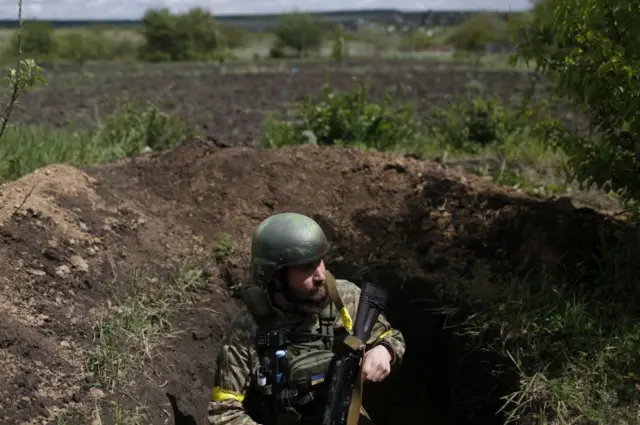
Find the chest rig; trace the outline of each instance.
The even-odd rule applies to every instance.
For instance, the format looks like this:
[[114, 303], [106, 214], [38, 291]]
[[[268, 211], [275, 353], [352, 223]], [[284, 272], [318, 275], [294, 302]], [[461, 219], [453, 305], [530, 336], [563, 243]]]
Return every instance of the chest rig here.
[[259, 399], [257, 411], [261, 423], [277, 425], [302, 425], [319, 423], [326, 400], [326, 387], [329, 382], [329, 370], [334, 354], [334, 347], [349, 334], [342, 328], [333, 328], [339, 312], [338, 306], [344, 307], [335, 287], [335, 279], [327, 272], [326, 278], [332, 302], [316, 316], [309, 316], [296, 321], [283, 320], [276, 312], [266, 291], [258, 287], [248, 287], [243, 290], [243, 298], [256, 323], [255, 345], [259, 358], [259, 365], [253, 372], [251, 378], [254, 399]]

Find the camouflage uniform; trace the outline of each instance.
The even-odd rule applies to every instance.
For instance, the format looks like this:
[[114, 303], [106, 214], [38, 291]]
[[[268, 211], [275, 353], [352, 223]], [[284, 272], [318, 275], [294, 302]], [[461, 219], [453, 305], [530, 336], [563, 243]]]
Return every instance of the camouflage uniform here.
[[[261, 364], [255, 337], [259, 327], [251, 310], [245, 306], [234, 319], [228, 331], [218, 356], [215, 382], [208, 410], [208, 423], [218, 425], [247, 425], [273, 423], [273, 412], [269, 410], [256, 410], [254, 401], [265, 399], [257, 383], [256, 372]], [[324, 234], [318, 225], [308, 217], [296, 214], [280, 214], [265, 220], [256, 231], [252, 245], [252, 261], [253, 281], [259, 285], [268, 286], [275, 270], [323, 258], [328, 248]], [[341, 310], [334, 299], [320, 315], [324, 318], [322, 324], [318, 314], [289, 313], [278, 308], [269, 300], [272, 317], [268, 323], [269, 329], [317, 333], [322, 329], [330, 328], [335, 338], [334, 345], [350, 331], [357, 313], [360, 290], [355, 284], [346, 280], [336, 279], [327, 271], [327, 280], [333, 281], [344, 306]], [[383, 344], [392, 354], [392, 368], [396, 368], [401, 362], [405, 349], [404, 338], [398, 330], [392, 328], [386, 319], [381, 313], [372, 329], [367, 349]], [[322, 349], [312, 343], [292, 343], [286, 348], [295, 353], [312, 353]], [[361, 417], [368, 418], [363, 408]]]
[[[254, 337], [257, 327], [248, 311], [245, 307], [235, 318], [225, 340], [218, 358], [215, 383], [208, 412], [208, 424], [213, 425], [251, 425], [259, 423], [250, 418], [243, 404], [244, 398], [251, 389], [251, 374], [258, 365], [258, 358], [254, 345]], [[373, 329], [368, 344], [383, 344], [393, 351], [392, 367], [399, 365], [404, 354], [405, 348], [404, 338], [398, 330], [392, 328], [387, 320], [381, 315]], [[360, 290], [355, 284], [346, 280], [336, 279], [337, 288], [348, 311], [350, 317], [356, 318]], [[302, 318], [298, 316], [279, 311], [279, 325], [295, 326]], [[319, 325], [317, 317], [312, 318], [305, 318], [307, 323], [302, 323], [302, 327], [309, 329], [316, 329]], [[344, 327], [343, 319], [338, 314], [335, 324], [337, 328]]]

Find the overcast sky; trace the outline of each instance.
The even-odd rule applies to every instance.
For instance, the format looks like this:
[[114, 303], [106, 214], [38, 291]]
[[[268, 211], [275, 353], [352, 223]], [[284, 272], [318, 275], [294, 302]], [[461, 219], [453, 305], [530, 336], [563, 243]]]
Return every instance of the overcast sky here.
[[[168, 7], [176, 12], [199, 6], [221, 15], [234, 14], [277, 13], [294, 9], [305, 10], [325, 10], [391, 8], [406, 10], [457, 10], [462, 9], [521, 10], [529, 7], [529, 0], [396, 0], [392, 1], [382, 0], [23, 0], [23, 18], [66, 19], [139, 19], [146, 9], [153, 7]], [[0, 19], [13, 19], [17, 17], [17, 0], [0, 0]]]

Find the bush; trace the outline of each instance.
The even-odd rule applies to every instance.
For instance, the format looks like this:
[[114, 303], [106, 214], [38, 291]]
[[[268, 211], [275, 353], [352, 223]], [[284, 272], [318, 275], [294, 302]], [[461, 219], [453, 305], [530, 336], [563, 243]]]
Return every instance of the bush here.
[[430, 47], [433, 43], [433, 37], [428, 35], [420, 30], [413, 28], [408, 32], [401, 36], [400, 43], [398, 47], [400, 51], [407, 52], [423, 51]]
[[504, 144], [515, 135], [522, 131], [526, 128], [526, 124], [519, 119], [516, 112], [506, 107], [496, 96], [486, 93], [484, 87], [478, 83], [470, 83], [463, 97], [445, 107], [432, 107], [429, 111], [429, 118], [426, 122], [429, 136], [439, 141], [441, 145], [457, 150], [474, 152], [489, 145], [499, 146]]
[[452, 44], [456, 49], [477, 53], [481, 53], [489, 43], [498, 42], [509, 42], [509, 34], [507, 22], [503, 20], [494, 13], [480, 13], [473, 16], [455, 28], [449, 37], [448, 42]]
[[246, 46], [249, 42], [251, 38], [250, 34], [242, 28], [230, 25], [217, 24], [219, 28], [220, 34], [220, 44], [228, 49], [232, 49]]
[[151, 9], [146, 12], [142, 20], [144, 43], [140, 48], [139, 55], [140, 59], [147, 61], [178, 61], [218, 59], [220, 55], [219, 51], [222, 47], [222, 38], [220, 30], [212, 15], [203, 9], [199, 8], [190, 9], [186, 14], [172, 15], [169, 9]]
[[[57, 41], [55, 37], [53, 27], [48, 22], [34, 21], [28, 21], [23, 24], [21, 31], [21, 46], [23, 55], [27, 57], [43, 59], [50, 59], [54, 57], [57, 51], [58, 47]], [[18, 33], [16, 30], [12, 36], [6, 54], [14, 59], [18, 54]]]
[[280, 17], [278, 25], [275, 31], [276, 39], [276, 45], [282, 48], [291, 48], [295, 50], [300, 58], [308, 56], [310, 51], [316, 50], [320, 48], [324, 40], [327, 28], [323, 23], [312, 16], [308, 14], [294, 13], [289, 13]]
[[272, 119], [268, 120], [265, 129], [263, 144], [269, 147], [276, 147], [304, 143], [312, 143], [322, 145], [353, 146], [365, 149], [374, 149], [382, 151], [390, 151], [418, 144], [420, 134], [414, 108], [408, 105], [396, 106], [394, 94], [390, 89], [379, 103], [369, 101], [369, 87], [354, 80], [352, 90], [348, 92], [336, 92], [327, 82], [318, 95], [308, 95], [294, 110], [295, 122], [282, 122]]

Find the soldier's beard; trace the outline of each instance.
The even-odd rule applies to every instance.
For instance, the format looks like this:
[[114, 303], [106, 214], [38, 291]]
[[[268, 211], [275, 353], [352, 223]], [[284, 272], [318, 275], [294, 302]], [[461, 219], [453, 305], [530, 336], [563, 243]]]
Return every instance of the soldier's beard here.
[[291, 287], [285, 283], [282, 293], [284, 297], [293, 307], [296, 311], [305, 314], [318, 314], [331, 302], [326, 281], [321, 286], [317, 287], [310, 293], [303, 295], [298, 294], [291, 290]]

